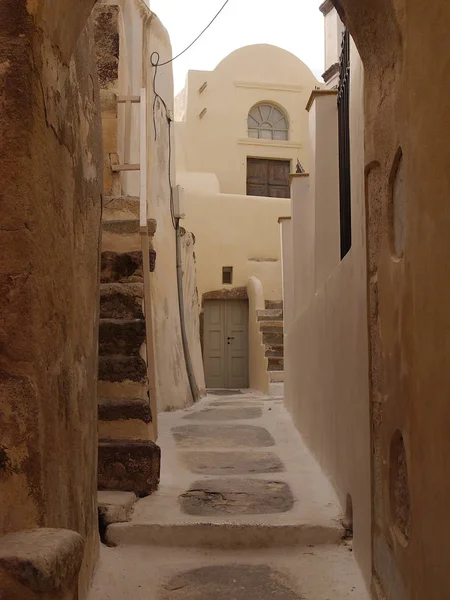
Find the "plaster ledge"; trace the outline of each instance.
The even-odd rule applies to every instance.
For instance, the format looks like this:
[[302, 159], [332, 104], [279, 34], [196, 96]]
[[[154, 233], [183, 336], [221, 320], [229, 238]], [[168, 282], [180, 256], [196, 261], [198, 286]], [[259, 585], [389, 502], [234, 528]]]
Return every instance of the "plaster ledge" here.
[[332, 90], [328, 89], [326, 90], [314, 90], [312, 91], [309, 99], [305, 108], [308, 113], [317, 97], [328, 96], [332, 95], [335, 96], [337, 95], [337, 90]]
[[68, 590], [71, 586], [77, 585], [77, 579], [82, 561], [84, 549], [84, 541], [81, 535], [74, 531], [63, 529], [43, 528], [11, 533], [0, 539], [0, 588], [2, 579], [2, 571], [27, 588], [34, 592], [45, 593]]

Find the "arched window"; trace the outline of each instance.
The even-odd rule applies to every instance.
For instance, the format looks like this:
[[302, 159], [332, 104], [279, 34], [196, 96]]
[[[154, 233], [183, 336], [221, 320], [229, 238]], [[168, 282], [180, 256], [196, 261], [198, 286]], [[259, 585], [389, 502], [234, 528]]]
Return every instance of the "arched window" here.
[[279, 108], [272, 104], [268, 103], [262, 103], [254, 106], [250, 111], [248, 115], [248, 134], [249, 138], [253, 138], [273, 140], [288, 140], [288, 120], [284, 113]]

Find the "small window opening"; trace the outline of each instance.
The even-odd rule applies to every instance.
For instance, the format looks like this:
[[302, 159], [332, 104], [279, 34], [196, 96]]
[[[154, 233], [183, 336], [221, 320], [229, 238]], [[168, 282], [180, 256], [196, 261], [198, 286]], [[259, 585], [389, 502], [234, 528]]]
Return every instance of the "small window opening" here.
[[224, 266], [222, 269], [222, 283], [225, 284], [232, 284], [233, 276], [233, 267], [231, 266]]

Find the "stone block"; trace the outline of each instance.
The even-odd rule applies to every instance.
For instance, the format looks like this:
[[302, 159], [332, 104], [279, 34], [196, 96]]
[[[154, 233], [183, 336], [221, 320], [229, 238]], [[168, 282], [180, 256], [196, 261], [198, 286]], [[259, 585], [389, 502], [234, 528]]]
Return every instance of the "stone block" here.
[[0, 597], [6, 600], [36, 600], [40, 599], [63, 600], [75, 600], [78, 596], [78, 576], [83, 559], [84, 543], [82, 536], [74, 531], [62, 529], [41, 528], [17, 532], [9, 534], [0, 539]]
[[124, 355], [128, 356], [139, 355], [142, 344], [145, 342], [146, 334], [145, 321], [142, 319], [125, 320], [121, 319], [100, 319], [99, 330], [99, 353], [101, 356], [110, 355]]
[[284, 369], [284, 358], [280, 357], [269, 357], [268, 360], [268, 370], [271, 371], [283, 371]]
[[99, 518], [104, 525], [121, 522], [125, 522], [129, 520], [131, 511], [136, 500], [136, 496], [133, 492], [110, 491], [98, 491], [97, 495], [98, 503], [98, 508]]
[[147, 366], [145, 361], [139, 356], [99, 356], [99, 379], [102, 381], [117, 382], [130, 381], [144, 383], [147, 381]]
[[284, 342], [284, 337], [283, 333], [279, 332], [263, 332], [263, 343], [266, 345], [282, 345]]
[[142, 279], [143, 274], [142, 269], [142, 253], [138, 250], [134, 251], [120, 253], [111, 251], [103, 251], [101, 254], [101, 283], [126, 282], [132, 277], [139, 277]]
[[148, 400], [140, 398], [124, 397], [126, 398], [99, 398], [98, 403], [98, 418], [102, 421], [108, 421], [136, 419], [148, 423], [152, 422], [152, 418], [150, 406]]
[[100, 284], [100, 319], [144, 319], [143, 308], [143, 284], [139, 283], [111, 283], [109, 284]]
[[134, 492], [138, 496], [147, 496], [158, 488], [160, 473], [160, 458], [161, 454], [159, 446], [150, 440], [131, 441], [127, 440], [101, 440], [99, 444], [98, 467], [98, 486], [100, 490], [113, 490]]

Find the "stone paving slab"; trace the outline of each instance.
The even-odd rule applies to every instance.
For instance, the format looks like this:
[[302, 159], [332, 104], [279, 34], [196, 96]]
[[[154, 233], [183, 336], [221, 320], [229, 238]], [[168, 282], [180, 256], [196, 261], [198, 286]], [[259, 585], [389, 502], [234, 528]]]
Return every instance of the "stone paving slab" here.
[[288, 548], [249, 550], [221, 550], [163, 547], [157, 548], [139, 545], [113, 548], [102, 546], [99, 563], [88, 600], [347, 600], [369, 600], [370, 596], [366, 588], [350, 547], [343, 544], [337, 546], [326, 545], [301, 548]]
[[219, 600], [300, 600], [299, 594], [291, 589], [286, 577], [267, 565], [220, 565], [216, 566], [208, 566], [190, 570], [177, 575], [163, 586], [158, 600], [204, 600], [210, 597]]
[[211, 421], [223, 421], [247, 419], [252, 419], [262, 417], [262, 408], [258, 407], [241, 407], [219, 408], [212, 407], [214, 408], [207, 408], [203, 410], [193, 412], [186, 414], [183, 418], [188, 420]]
[[180, 454], [180, 459], [186, 468], [193, 473], [207, 475], [232, 475], [284, 472], [284, 466], [282, 462], [276, 454], [269, 452], [264, 453], [262, 452], [246, 451], [238, 452], [229, 451], [225, 452], [211, 451], [188, 451]]
[[211, 516], [219, 514], [236, 515], [275, 514], [289, 511], [293, 505], [293, 497], [289, 485], [285, 482], [260, 479], [229, 479], [221, 478], [217, 479], [203, 480], [194, 482], [189, 490], [180, 496], [181, 510], [187, 514], [192, 515]]
[[251, 425], [186, 425], [172, 428], [172, 432], [176, 443], [179, 447], [234, 447], [238, 446], [251, 447], [269, 447], [275, 444], [274, 440], [270, 433], [263, 427]]

